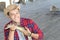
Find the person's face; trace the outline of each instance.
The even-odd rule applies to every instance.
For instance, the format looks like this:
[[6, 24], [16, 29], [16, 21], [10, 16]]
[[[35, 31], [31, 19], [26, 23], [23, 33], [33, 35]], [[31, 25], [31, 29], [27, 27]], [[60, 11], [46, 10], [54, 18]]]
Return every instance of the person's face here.
[[9, 14], [10, 19], [11, 19], [15, 22], [20, 22], [20, 15], [19, 10], [16, 9], [9, 12]]

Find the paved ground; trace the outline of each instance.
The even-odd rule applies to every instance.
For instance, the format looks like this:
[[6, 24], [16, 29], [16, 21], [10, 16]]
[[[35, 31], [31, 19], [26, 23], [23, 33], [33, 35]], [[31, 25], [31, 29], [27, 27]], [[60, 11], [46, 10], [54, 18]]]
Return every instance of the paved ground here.
[[[39, 1], [35, 3], [35, 4], [33, 3], [33, 4], [30, 4], [29, 5], [27, 4], [27, 5], [21, 5], [21, 12], [20, 13], [21, 13], [21, 17], [26, 17], [26, 18], [30, 18], [33, 19], [38, 24], [39, 28], [44, 32], [44, 35], [45, 35], [45, 40], [60, 40], [60, 14], [59, 15], [52, 15], [51, 12], [49, 11], [49, 8], [51, 5], [56, 5], [58, 8], [60, 8], [59, 3], [60, 3], [60, 1], [59, 0], [56, 1], [56, 0], [53, 1], [53, 0], [51, 0], [49, 1], [49, 0], [46, 0], [46, 1], [41, 1], [41, 3], [39, 3]], [[3, 38], [5, 37], [3, 37], [3, 28], [4, 28], [4, 24], [6, 24], [9, 20], [7, 17], [6, 18], [2, 11], [0, 11], [0, 38], [1, 40], [4, 40]], [[5, 20], [3, 21], [3, 20]], [[55, 2], [54, 1], [55, 1]], [[49, 4], [48, 4], [49, 3]], [[34, 4], [34, 5], [33, 4]], [[60, 13], [60, 12], [59, 12]]]

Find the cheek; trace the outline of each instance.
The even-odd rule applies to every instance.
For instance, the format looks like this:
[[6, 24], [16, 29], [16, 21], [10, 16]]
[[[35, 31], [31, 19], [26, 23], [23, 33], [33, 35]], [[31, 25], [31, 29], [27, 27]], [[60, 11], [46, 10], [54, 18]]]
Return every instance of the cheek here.
[[21, 16], [20, 15], [19, 12], [17, 15]]
[[19, 17], [20, 17], [20, 14], [16, 15]]
[[11, 19], [14, 20], [16, 18], [13, 16], [11, 16]]

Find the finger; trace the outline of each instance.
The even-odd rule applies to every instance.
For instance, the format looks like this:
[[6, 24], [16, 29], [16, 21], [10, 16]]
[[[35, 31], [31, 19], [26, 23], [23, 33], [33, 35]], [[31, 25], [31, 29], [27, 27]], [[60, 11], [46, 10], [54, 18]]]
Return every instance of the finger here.
[[32, 33], [31, 32], [26, 26], [25, 29], [26, 29], [28, 33]]
[[8, 27], [4, 28], [7, 29], [13, 26], [10, 25], [12, 24], [6, 26]]
[[30, 30], [26, 27], [25, 28], [26, 30]]
[[13, 25], [15, 24], [10, 24], [4, 29], [7, 29], [15, 26]]
[[30, 31], [26, 26], [25, 28], [29, 33]]

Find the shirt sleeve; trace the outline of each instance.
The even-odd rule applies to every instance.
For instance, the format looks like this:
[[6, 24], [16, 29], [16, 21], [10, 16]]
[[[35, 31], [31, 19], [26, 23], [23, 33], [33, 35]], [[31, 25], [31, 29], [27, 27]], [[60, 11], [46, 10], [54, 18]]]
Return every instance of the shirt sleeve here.
[[10, 29], [5, 29], [6, 26], [7, 28], [7, 24], [4, 28], [4, 40], [8, 40], [9, 30]]
[[33, 33], [37, 33], [39, 36], [38, 40], [43, 40], [43, 35], [44, 37], [42, 30], [40, 30], [40, 29], [36, 23], [32, 20], [29, 20], [31, 21], [29, 22], [33, 24]]

